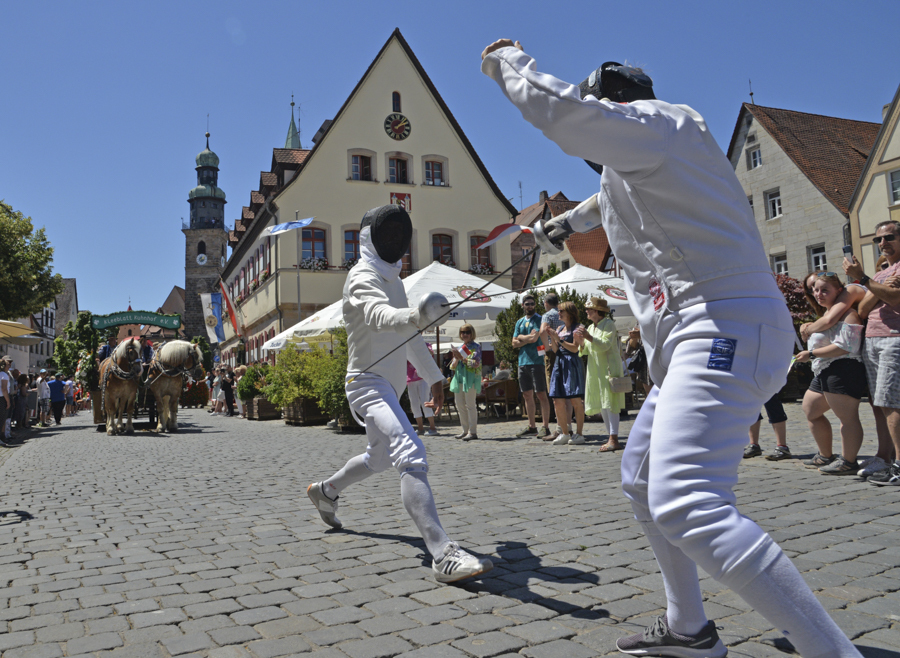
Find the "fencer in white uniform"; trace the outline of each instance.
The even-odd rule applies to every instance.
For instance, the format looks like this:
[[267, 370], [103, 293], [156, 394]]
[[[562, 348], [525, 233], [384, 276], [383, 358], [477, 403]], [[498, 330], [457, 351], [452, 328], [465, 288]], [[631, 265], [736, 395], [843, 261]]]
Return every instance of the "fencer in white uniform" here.
[[603, 226], [625, 279], [630, 306], [639, 322], [654, 385], [629, 435], [622, 462], [623, 489], [655, 553], [665, 584], [668, 612], [642, 634], [620, 639], [616, 644], [621, 652], [637, 655], [724, 657], [727, 651], [704, 612], [696, 565], [739, 594], [788, 638], [804, 657], [860, 655], [818, 602], [792, 563], [761, 528], [738, 512], [733, 492], [747, 431], [762, 404], [784, 385], [794, 341], [793, 324], [771, 271], [747, 200], [730, 164], [695, 110], [655, 99], [650, 78], [637, 69], [609, 61], [576, 86], [539, 72], [533, 59], [508, 39], [489, 45], [483, 54], [482, 72], [495, 80], [524, 117], [568, 154], [583, 159], [602, 175], [599, 192], [571, 211], [535, 226], [535, 238], [546, 249], [557, 252], [567, 235]]
[[343, 291], [343, 317], [348, 335], [348, 369], [345, 389], [353, 414], [365, 425], [368, 445], [364, 453], [350, 459], [343, 468], [326, 480], [309, 485], [307, 492], [325, 522], [335, 528], [343, 527], [337, 516], [338, 496], [348, 486], [393, 466], [400, 474], [401, 496], [406, 509], [419, 530], [433, 559], [433, 574], [438, 582], [448, 583], [483, 574], [493, 567], [490, 559], [474, 557], [449, 539], [439, 520], [427, 475], [428, 469], [425, 447], [400, 406], [399, 398], [406, 386], [406, 362], [410, 362], [433, 389], [435, 404], [439, 406], [443, 398], [443, 377], [418, 330], [439, 323], [445, 310], [438, 304], [421, 303], [419, 308], [410, 308], [400, 276], [403, 256], [409, 247], [412, 235], [412, 224], [405, 210], [394, 204], [373, 209], [366, 213], [360, 227], [360, 260], [349, 272]]

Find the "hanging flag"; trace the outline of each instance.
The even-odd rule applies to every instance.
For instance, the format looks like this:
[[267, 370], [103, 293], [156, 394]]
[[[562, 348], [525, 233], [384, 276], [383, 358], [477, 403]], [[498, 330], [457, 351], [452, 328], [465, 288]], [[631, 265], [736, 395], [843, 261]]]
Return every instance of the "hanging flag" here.
[[476, 246], [475, 249], [484, 249], [490, 247], [504, 237], [513, 235], [518, 232], [531, 233], [531, 228], [521, 226], [514, 223], [506, 223], [495, 227], [489, 234], [484, 242]]
[[309, 218], [301, 219], [280, 224], [269, 227], [263, 231], [263, 235], [275, 235], [299, 228], [303, 228], [309, 225], [314, 220], [314, 216]]
[[203, 309], [204, 323], [206, 327], [209, 340], [212, 343], [220, 343], [225, 341], [225, 337], [224, 328], [222, 322], [222, 293], [205, 293], [200, 295], [201, 299], [201, 304]]
[[220, 279], [219, 285], [222, 292], [222, 298], [234, 331], [236, 335], [241, 335], [242, 333], [238, 328], [235, 311], [235, 307], [232, 300], [225, 287], [224, 282]]

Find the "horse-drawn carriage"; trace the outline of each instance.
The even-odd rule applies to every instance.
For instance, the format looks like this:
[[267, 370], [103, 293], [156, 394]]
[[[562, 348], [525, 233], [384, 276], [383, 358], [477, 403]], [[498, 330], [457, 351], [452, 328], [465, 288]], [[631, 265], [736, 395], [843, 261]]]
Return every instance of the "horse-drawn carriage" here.
[[[99, 386], [100, 408], [107, 435], [134, 433], [133, 417], [140, 411], [147, 411], [149, 419], [149, 428], [161, 432], [177, 432], [177, 410], [184, 382], [187, 375], [200, 380], [203, 376], [203, 354], [199, 346], [183, 340], [173, 340], [160, 344], [152, 358], [144, 358], [144, 339], [130, 336], [112, 350], [111, 354], [100, 363]], [[94, 328], [106, 328], [120, 324], [139, 322], [176, 329], [180, 326], [180, 315], [168, 316], [157, 314], [131, 312], [102, 317], [94, 316]], [[137, 320], [136, 315], [148, 316]]]

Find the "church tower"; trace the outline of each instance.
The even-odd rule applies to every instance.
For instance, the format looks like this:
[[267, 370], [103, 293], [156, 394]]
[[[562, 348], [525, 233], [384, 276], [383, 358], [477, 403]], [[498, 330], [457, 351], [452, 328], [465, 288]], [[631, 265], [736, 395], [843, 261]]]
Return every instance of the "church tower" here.
[[225, 193], [217, 186], [219, 157], [209, 149], [210, 133], [206, 132], [206, 148], [196, 156], [197, 185], [189, 192], [190, 218], [189, 228], [184, 226], [182, 230], [186, 237], [185, 254], [185, 311], [182, 319], [185, 334], [188, 339], [198, 335], [206, 335], [200, 294], [219, 291], [219, 279], [227, 257], [226, 251], [227, 235], [224, 226]]

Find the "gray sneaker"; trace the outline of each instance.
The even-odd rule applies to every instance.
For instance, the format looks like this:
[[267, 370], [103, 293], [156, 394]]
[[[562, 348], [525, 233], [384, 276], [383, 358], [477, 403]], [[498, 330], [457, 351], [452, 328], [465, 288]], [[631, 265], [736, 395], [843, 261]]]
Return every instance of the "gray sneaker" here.
[[519, 438], [531, 435], [537, 435], [538, 432], [536, 427], [527, 426], [522, 430], [515, 435]]
[[868, 477], [867, 481], [872, 484], [882, 486], [900, 486], [900, 461], [894, 461], [891, 465], [889, 469], [883, 470]]
[[342, 527], [342, 524], [336, 516], [338, 505], [338, 497], [333, 500], [323, 493], [322, 482], [310, 484], [307, 490], [308, 496], [315, 506], [324, 522], [330, 526], [338, 529]]
[[850, 462], [841, 455], [830, 464], [817, 469], [822, 473], [828, 475], [851, 475], [856, 476], [858, 471], [860, 470], [860, 466], [857, 461]]
[[743, 454], [744, 459], [750, 458], [761, 455], [762, 453], [761, 447], [757, 444], [751, 444], [753, 443], [747, 445], [744, 449]]
[[547, 437], [550, 435], [550, 430], [546, 427], [542, 426], [538, 431], [537, 434], [538, 438], [542, 438]]
[[618, 639], [615, 644], [620, 652], [633, 655], [672, 656], [683, 658], [723, 658], [727, 653], [727, 649], [718, 637], [714, 622], [710, 621], [696, 636], [686, 636], [675, 633], [668, 628], [666, 616], [659, 616], [656, 621], [642, 633]]

